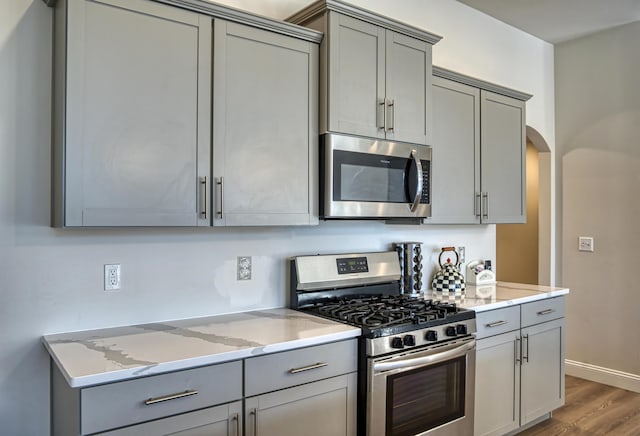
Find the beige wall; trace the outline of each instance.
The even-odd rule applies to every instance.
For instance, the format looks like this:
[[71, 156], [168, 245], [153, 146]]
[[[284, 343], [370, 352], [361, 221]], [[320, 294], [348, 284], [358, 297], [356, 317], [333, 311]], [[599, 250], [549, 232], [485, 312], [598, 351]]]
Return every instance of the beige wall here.
[[[562, 284], [572, 289], [567, 301], [567, 358], [579, 365], [587, 365], [591, 375], [626, 381], [640, 391], [640, 282], [638, 278], [638, 253], [640, 249], [640, 146], [638, 142], [640, 121], [640, 57], [637, 50], [640, 37], [640, 21], [597, 34], [561, 44], [556, 47], [557, 166], [561, 171]], [[595, 252], [578, 252], [578, 236], [593, 236]]]
[[538, 270], [539, 214], [539, 197], [538, 193], [539, 179], [539, 163], [538, 152], [534, 145], [528, 140], [526, 150], [526, 213], [527, 219], [526, 224], [506, 224], [496, 225], [496, 262], [498, 266], [496, 273], [496, 278], [501, 281], [517, 282], [521, 283], [538, 284], [539, 278]]

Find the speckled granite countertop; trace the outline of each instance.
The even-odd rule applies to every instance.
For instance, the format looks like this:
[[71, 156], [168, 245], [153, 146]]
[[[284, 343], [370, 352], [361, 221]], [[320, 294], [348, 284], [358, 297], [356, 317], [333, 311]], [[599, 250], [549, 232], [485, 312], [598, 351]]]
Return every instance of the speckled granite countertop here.
[[467, 285], [465, 292], [457, 293], [447, 293], [430, 291], [425, 294], [425, 298], [431, 298], [448, 302], [454, 302], [460, 306], [480, 312], [550, 298], [561, 296], [569, 293], [569, 288], [564, 288], [504, 282], [498, 282], [493, 285], [485, 285], [479, 286]]
[[234, 360], [307, 346], [316, 345], [360, 336], [361, 329], [292, 310], [282, 308], [173, 321], [86, 331], [46, 335], [42, 339], [45, 346], [70, 386], [76, 388]]

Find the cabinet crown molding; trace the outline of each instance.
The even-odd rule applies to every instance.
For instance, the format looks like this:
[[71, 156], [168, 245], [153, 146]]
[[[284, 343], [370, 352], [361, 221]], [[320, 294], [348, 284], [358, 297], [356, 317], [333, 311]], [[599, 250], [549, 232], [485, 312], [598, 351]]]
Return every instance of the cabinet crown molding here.
[[[323, 37], [322, 33], [290, 23], [269, 18], [251, 13], [238, 9], [218, 4], [205, 0], [150, 0], [155, 2], [177, 7], [210, 16], [216, 18], [223, 19], [271, 31], [315, 43], [320, 43]], [[55, 7], [57, 3], [65, 0], [42, 0], [48, 7]]]
[[440, 41], [443, 37], [424, 30], [389, 18], [361, 8], [338, 0], [319, 0], [287, 18], [286, 21], [302, 25], [317, 16], [329, 11], [339, 12], [339, 13], [374, 24], [387, 29], [424, 41], [433, 45]]
[[433, 65], [432, 72], [433, 76], [439, 77], [457, 82], [488, 91], [503, 95], [523, 101], [529, 100], [533, 95], [499, 85], [476, 78], [462, 74], [457, 72]]

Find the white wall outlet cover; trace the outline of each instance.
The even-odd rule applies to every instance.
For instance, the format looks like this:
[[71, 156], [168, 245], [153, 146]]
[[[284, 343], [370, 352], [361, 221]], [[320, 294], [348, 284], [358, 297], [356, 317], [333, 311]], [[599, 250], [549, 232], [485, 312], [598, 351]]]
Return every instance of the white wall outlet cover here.
[[121, 288], [121, 273], [120, 264], [104, 264], [104, 290], [117, 290]]
[[251, 256], [237, 256], [237, 280], [251, 280], [252, 268], [252, 260]]

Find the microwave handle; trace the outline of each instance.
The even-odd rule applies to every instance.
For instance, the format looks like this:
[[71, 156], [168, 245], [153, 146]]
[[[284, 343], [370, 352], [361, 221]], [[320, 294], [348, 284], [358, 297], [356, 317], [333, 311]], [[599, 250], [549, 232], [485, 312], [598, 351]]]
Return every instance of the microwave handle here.
[[[415, 191], [415, 195], [412, 201], [412, 204], [410, 208], [412, 212], [415, 212], [419, 205], [420, 200], [422, 196], [423, 181], [423, 177], [422, 166], [420, 159], [419, 159], [415, 150], [412, 150], [411, 154], [412, 164], [414, 168], [416, 176], [415, 184], [416, 188]], [[409, 179], [407, 183], [412, 183]]]

